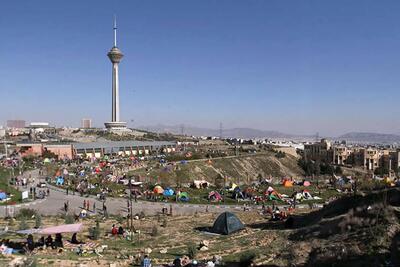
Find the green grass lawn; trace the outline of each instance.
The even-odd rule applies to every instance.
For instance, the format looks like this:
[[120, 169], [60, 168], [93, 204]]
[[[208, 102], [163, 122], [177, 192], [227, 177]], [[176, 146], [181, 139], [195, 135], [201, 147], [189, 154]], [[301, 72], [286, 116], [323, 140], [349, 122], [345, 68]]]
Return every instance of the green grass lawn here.
[[4, 168], [0, 168], [0, 190], [1, 190], [7, 193], [8, 196], [11, 196], [11, 200], [10, 200], [7, 202], [0, 202], [0, 205], [5, 205], [13, 203], [17, 203], [21, 202], [22, 198], [21, 197], [21, 192], [20, 192], [15, 188], [9, 184], [10, 173], [9, 170], [8, 170]]

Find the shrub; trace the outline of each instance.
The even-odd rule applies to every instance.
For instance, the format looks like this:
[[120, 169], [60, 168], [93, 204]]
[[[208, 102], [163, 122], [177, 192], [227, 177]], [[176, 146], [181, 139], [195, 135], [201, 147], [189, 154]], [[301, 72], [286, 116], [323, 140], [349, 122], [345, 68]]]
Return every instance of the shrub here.
[[94, 227], [90, 228], [89, 233], [90, 235], [93, 240], [97, 240], [100, 236], [100, 225], [98, 220], [96, 220], [96, 225]]
[[71, 214], [66, 214], [65, 219], [64, 217], [65, 223], [66, 224], [73, 224], [75, 221], [75, 219], [73, 215]]
[[278, 151], [275, 155], [276, 158], [285, 158], [286, 157], [286, 153], [281, 151]]
[[192, 244], [188, 246], [187, 251], [188, 255], [190, 259], [194, 259], [196, 256], [198, 251], [195, 245]]
[[22, 218], [19, 225], [19, 230], [24, 230], [28, 228], [28, 226], [25, 218], [23, 216]]
[[155, 224], [152, 228], [151, 235], [152, 236], [154, 237], [158, 235], [158, 228]]
[[38, 214], [37, 213], [35, 210], [27, 208], [24, 208], [20, 209], [16, 217], [18, 219], [23, 219], [21, 218], [29, 219], [34, 217]]
[[40, 228], [42, 224], [42, 219], [40, 214], [37, 214], [35, 218], [35, 228]]
[[9, 223], [10, 226], [14, 226], [15, 224], [15, 219], [11, 217]]
[[244, 267], [251, 266], [256, 257], [256, 253], [252, 251], [248, 251], [243, 253], [242, 254], [240, 257], [240, 266]]
[[125, 220], [123, 216], [119, 215], [116, 217], [116, 222], [117, 220], [118, 224], [122, 224]]

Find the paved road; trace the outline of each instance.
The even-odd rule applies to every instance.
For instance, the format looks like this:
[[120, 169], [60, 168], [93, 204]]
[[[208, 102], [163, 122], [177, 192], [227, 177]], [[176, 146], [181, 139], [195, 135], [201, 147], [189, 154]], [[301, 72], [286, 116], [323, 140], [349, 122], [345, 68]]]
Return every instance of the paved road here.
[[[60, 189], [53, 186], [49, 186], [50, 192], [49, 196], [45, 199], [41, 199], [13, 206], [15, 215], [20, 208], [31, 208], [39, 211], [43, 215], [55, 215], [64, 213], [64, 203], [68, 201], [69, 203], [69, 211], [78, 214], [82, 208], [84, 200], [89, 201], [90, 205], [89, 214], [102, 213], [102, 201], [100, 201], [93, 196], [87, 197], [82, 197], [79, 195], [66, 194], [65, 190]], [[133, 204], [133, 213], [136, 214], [144, 210], [145, 214], [152, 215], [159, 213], [163, 207], [170, 208], [171, 205], [173, 213], [182, 215], [206, 212], [206, 205], [185, 204], [156, 202], [139, 201]], [[127, 200], [122, 198], [107, 198], [105, 203], [108, 213], [114, 215], [127, 215]], [[218, 213], [224, 210], [240, 210], [244, 208], [242, 206], [224, 205], [210, 205], [208, 208], [208, 212]], [[38, 170], [33, 170], [35, 171], [26, 172], [24, 176], [38, 177]], [[5, 217], [6, 213], [6, 206], [0, 206], [0, 217]], [[96, 211], [93, 211], [93, 203], [95, 203]], [[29, 186], [28, 188], [20, 188], [20, 190], [29, 190]], [[34, 181], [38, 183], [43, 180], [43, 178], [38, 181]]]
[[[31, 208], [37, 210], [43, 215], [55, 215], [64, 213], [64, 203], [68, 201], [69, 203], [69, 211], [79, 215], [82, 208], [84, 200], [89, 201], [90, 205], [89, 215], [92, 215], [102, 213], [102, 201], [100, 201], [93, 196], [87, 197], [82, 197], [78, 194], [74, 195], [71, 194], [67, 195], [65, 191], [53, 186], [49, 186], [50, 192], [49, 196], [46, 198], [12, 206], [12, 208], [15, 215], [20, 208]], [[133, 213], [136, 214], [143, 211], [148, 215], [154, 215], [160, 212], [164, 206], [169, 209], [171, 205], [172, 207], [173, 214], [180, 215], [185, 215], [206, 212], [207, 205], [186, 204], [155, 202], [139, 201], [133, 204]], [[112, 215], [127, 215], [127, 200], [122, 198], [107, 198], [105, 204], [107, 208], [107, 212]], [[208, 205], [208, 212], [219, 213], [226, 210], [231, 211], [240, 210], [244, 209], [242, 205]], [[22, 174], [27, 177], [31, 174], [32, 177], [39, 177], [37, 169], [26, 173]], [[0, 206], [0, 217], [6, 217], [6, 206]], [[298, 205], [297, 208], [308, 208], [308, 205]], [[250, 205], [250, 209], [262, 209], [258, 206], [251, 207]], [[36, 183], [42, 182], [44, 178], [40, 178]], [[93, 203], [95, 203], [96, 211], [93, 211]], [[22, 188], [19, 190], [28, 190]]]

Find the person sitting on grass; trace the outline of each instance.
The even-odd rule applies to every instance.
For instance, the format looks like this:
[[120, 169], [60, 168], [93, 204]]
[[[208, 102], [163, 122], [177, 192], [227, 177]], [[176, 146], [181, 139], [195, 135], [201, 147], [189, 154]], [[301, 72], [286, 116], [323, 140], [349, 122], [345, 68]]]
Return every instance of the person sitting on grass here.
[[62, 235], [59, 233], [57, 233], [55, 237], [55, 241], [54, 243], [56, 247], [64, 248], [63, 247]]
[[111, 233], [114, 237], [115, 236], [118, 234], [118, 229], [115, 225], [115, 224], [112, 225]]
[[75, 233], [72, 235], [71, 242], [73, 244], [85, 244], [81, 241], [78, 241], [77, 237], [77, 233]]
[[56, 248], [54, 246], [53, 239], [51, 235], [50, 235], [46, 238], [45, 243], [46, 247]]
[[29, 234], [27, 238], [27, 247], [28, 251], [32, 251], [34, 250], [35, 246], [32, 234]]
[[124, 230], [122, 226], [119, 226], [118, 231], [118, 235], [123, 235], [125, 231]]

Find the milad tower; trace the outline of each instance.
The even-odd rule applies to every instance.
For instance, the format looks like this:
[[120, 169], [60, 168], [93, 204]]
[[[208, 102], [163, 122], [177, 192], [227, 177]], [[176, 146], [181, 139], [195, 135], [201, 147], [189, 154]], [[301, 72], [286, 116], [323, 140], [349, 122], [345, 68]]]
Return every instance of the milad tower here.
[[117, 46], [117, 27], [116, 20], [114, 17], [114, 25], [113, 29], [114, 33], [114, 45], [111, 49], [107, 54], [108, 57], [112, 63], [112, 114], [111, 121], [104, 124], [106, 128], [111, 131], [127, 131], [126, 122], [121, 122], [120, 119], [119, 95], [119, 71], [118, 73], [119, 64], [124, 55], [121, 51]]

